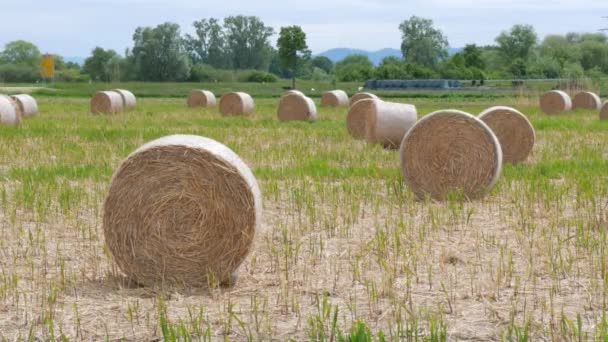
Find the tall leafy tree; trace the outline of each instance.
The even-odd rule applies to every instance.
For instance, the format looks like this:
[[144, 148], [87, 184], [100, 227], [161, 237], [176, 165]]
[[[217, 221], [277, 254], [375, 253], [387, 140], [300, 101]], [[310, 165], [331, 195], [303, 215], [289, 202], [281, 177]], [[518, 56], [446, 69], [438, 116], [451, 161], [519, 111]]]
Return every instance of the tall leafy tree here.
[[280, 33], [277, 44], [278, 46], [278, 52], [282, 67], [288, 70], [292, 78], [292, 88], [296, 89], [296, 72], [299, 65], [310, 59], [311, 52], [308, 48], [306, 41], [306, 35], [300, 26], [289, 26], [287, 27], [282, 27]]
[[529, 25], [516, 25], [511, 28], [509, 32], [502, 32], [496, 39], [499, 49], [502, 54], [508, 61], [512, 61], [516, 59], [527, 60], [528, 57], [533, 48], [537, 43], [538, 39], [537, 35], [533, 27]]
[[37, 67], [40, 61], [41, 55], [40, 51], [37, 46], [30, 42], [25, 41], [21, 40], [16, 40], [18, 41], [13, 41], [6, 44], [4, 50], [0, 54], [0, 63], [25, 65], [33, 67]]
[[132, 51], [133, 59], [134, 57], [137, 76], [140, 80], [149, 81], [180, 81], [185, 80], [189, 77], [190, 71], [190, 62], [181, 37], [179, 25], [167, 22], [154, 28], [148, 27], [141, 27], [137, 28], [133, 36], [134, 44]]
[[402, 22], [399, 27], [402, 35], [402, 39], [401, 50], [406, 62], [427, 67], [435, 67], [441, 61], [447, 57], [447, 51], [448, 43], [447, 39], [440, 30], [435, 28], [432, 20], [413, 16], [411, 18]]
[[372, 77], [374, 68], [372, 63], [366, 55], [354, 54], [348, 56], [341, 61], [337, 62], [335, 66], [335, 74], [340, 81], [350, 82], [351, 81], [364, 81]]
[[485, 64], [482, 58], [482, 50], [474, 44], [469, 44], [465, 46], [465, 47], [462, 53], [464, 58], [465, 64], [466, 67], [471, 68], [471, 67], [481, 69], [481, 70], [485, 69]]
[[226, 47], [225, 34], [222, 26], [219, 20], [214, 18], [198, 20], [193, 23], [195, 29], [196, 35], [194, 36], [187, 34], [185, 40], [186, 46], [191, 58], [194, 63], [201, 63], [208, 64], [216, 68], [225, 68], [230, 67], [230, 61]]
[[96, 47], [91, 51], [91, 56], [86, 59], [84, 63], [83, 71], [90, 76], [92, 80], [101, 81], [107, 82], [112, 80], [114, 70], [109, 67], [109, 62], [114, 59], [118, 57], [117, 53], [113, 50], [110, 49], [106, 50], [100, 47]]
[[312, 66], [321, 69], [327, 73], [328, 74], [329, 74], [333, 71], [334, 65], [334, 64], [330, 58], [323, 56], [318, 56], [314, 58], [313, 58], [311, 62], [312, 62]]
[[268, 70], [271, 56], [271, 47], [269, 39], [274, 33], [273, 28], [266, 26], [258, 17], [250, 16], [232, 16], [224, 19], [224, 28], [226, 44], [232, 63], [232, 67], [236, 69], [251, 69]]

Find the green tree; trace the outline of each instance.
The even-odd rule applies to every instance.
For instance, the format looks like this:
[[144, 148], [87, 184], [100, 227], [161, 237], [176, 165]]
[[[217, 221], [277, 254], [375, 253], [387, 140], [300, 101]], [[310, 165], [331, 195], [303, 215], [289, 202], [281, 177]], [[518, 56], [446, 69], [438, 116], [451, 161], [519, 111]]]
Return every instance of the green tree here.
[[516, 25], [511, 28], [509, 32], [504, 31], [495, 39], [498, 45], [499, 50], [508, 62], [519, 58], [523, 60], [527, 59], [532, 49], [537, 43], [538, 37], [533, 27], [529, 25]]
[[273, 28], [265, 25], [258, 17], [250, 16], [232, 16], [224, 19], [224, 28], [226, 45], [229, 52], [232, 67], [236, 69], [249, 69], [268, 70], [271, 57], [271, 47], [269, 39], [274, 33]]
[[464, 58], [465, 66], [469, 68], [477, 68], [482, 70], [485, 69], [485, 65], [484, 61], [482, 57], [482, 50], [474, 44], [469, 44], [465, 46], [465, 47], [462, 53]]
[[117, 53], [113, 50], [110, 49], [106, 50], [100, 47], [97, 47], [92, 50], [91, 56], [86, 59], [84, 63], [83, 72], [89, 75], [92, 80], [108, 82], [111, 81], [111, 74], [107, 71], [109, 71], [108, 64], [113, 58], [118, 57]]
[[230, 61], [227, 50], [224, 31], [219, 21], [213, 18], [193, 22], [193, 25], [197, 36], [187, 34], [185, 39], [186, 49], [194, 63], [202, 63], [210, 65], [216, 68], [230, 68]]
[[334, 62], [333, 64], [332, 60], [325, 56], [318, 56], [312, 59], [312, 66], [323, 70], [325, 73], [329, 74], [333, 71], [334, 67]]
[[26, 65], [32, 67], [37, 68], [40, 62], [41, 54], [37, 46], [29, 42], [21, 40], [13, 41], [6, 44], [4, 50], [0, 54], [0, 63], [7, 64], [13, 64]]
[[579, 49], [564, 36], [554, 35], [547, 35], [544, 39], [539, 48], [540, 55], [544, 58], [555, 60], [559, 65], [560, 69], [563, 69], [567, 63], [576, 61], [580, 59]]
[[413, 16], [409, 19], [402, 22], [399, 27], [402, 37], [401, 51], [405, 59], [408, 63], [417, 64], [426, 67], [435, 67], [439, 62], [447, 57], [447, 51], [448, 43], [447, 39], [440, 30], [434, 28], [432, 20]]
[[355, 81], [364, 81], [372, 77], [374, 69], [372, 63], [366, 55], [353, 54], [348, 56], [341, 61], [336, 63], [335, 68], [335, 73], [338, 79], [338, 80], [346, 82]]
[[188, 79], [190, 72], [190, 62], [181, 37], [179, 25], [172, 23], [164, 23], [154, 28], [148, 27], [138, 27], [133, 35], [134, 45], [132, 53], [134, 59], [137, 78], [144, 81], [182, 81]]
[[296, 90], [296, 72], [299, 65], [303, 64], [303, 62], [310, 59], [311, 52], [308, 48], [306, 41], [306, 35], [299, 26], [290, 26], [281, 28], [277, 43], [279, 56], [282, 68], [289, 70], [292, 77], [292, 88]]
[[410, 78], [411, 75], [408, 73], [403, 60], [397, 57], [393, 56], [388, 56], [383, 59], [374, 72], [374, 76], [379, 79], [405, 79]]

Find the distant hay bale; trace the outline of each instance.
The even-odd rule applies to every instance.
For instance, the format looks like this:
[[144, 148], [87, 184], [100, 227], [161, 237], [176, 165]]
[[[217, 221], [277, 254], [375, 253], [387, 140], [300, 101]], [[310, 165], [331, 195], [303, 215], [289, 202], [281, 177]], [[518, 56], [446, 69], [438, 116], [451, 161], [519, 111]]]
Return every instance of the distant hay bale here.
[[572, 108], [572, 101], [569, 95], [563, 91], [557, 90], [553, 90], [555, 91], [550, 91], [543, 94], [540, 99], [540, 104], [541, 110], [545, 113], [550, 115], [570, 111]]
[[282, 96], [278, 103], [277, 116], [280, 121], [315, 121], [317, 116], [316, 106], [313, 100], [303, 95], [296, 93], [287, 93], [286, 95]]
[[443, 110], [432, 113], [421, 119], [410, 129], [403, 139], [400, 150], [401, 164], [401, 171], [406, 183], [419, 199], [429, 196], [433, 199], [441, 201], [446, 200], [451, 192], [456, 192], [461, 194], [467, 199], [471, 200], [482, 197], [497, 181], [502, 167], [502, 154], [500, 144], [491, 129], [479, 119], [467, 113], [455, 110]]
[[17, 125], [21, 122], [21, 117], [18, 113], [16, 105], [11, 101], [10, 97], [6, 96], [0, 95], [0, 125], [7, 125], [12, 126]]
[[349, 100], [348, 96], [345, 91], [339, 90], [334, 90], [326, 92], [322, 95], [321, 104], [323, 106], [332, 107], [345, 106], [349, 106]]
[[123, 109], [123, 100], [120, 94], [116, 92], [112, 91], [98, 91], [93, 97], [90, 102], [91, 112], [94, 114], [115, 114], [121, 112]]
[[135, 95], [131, 92], [127, 90], [121, 89], [114, 89], [113, 91], [117, 93], [121, 96], [123, 107], [125, 109], [131, 109], [136, 107], [137, 101]]
[[350, 106], [353, 106], [357, 101], [365, 99], [379, 99], [376, 95], [368, 92], [359, 92], [351, 97], [350, 100]]
[[188, 107], [212, 107], [216, 105], [216, 99], [215, 95], [211, 92], [206, 90], [201, 90], [197, 89], [191, 91], [189, 96], [187, 102]]
[[145, 144], [129, 155], [115, 173], [104, 205], [103, 228], [106, 243], [116, 262], [125, 275], [139, 283], [147, 286], [174, 284], [199, 287], [208, 284], [208, 280], [217, 280], [223, 283], [231, 283], [236, 271], [251, 250], [254, 238], [261, 226], [262, 198], [256, 179], [247, 166], [233, 151], [215, 140], [191, 135], [175, 135], [164, 137]]
[[608, 101], [605, 101], [603, 105], [600, 112], [600, 120], [608, 120]]
[[532, 125], [525, 115], [514, 108], [499, 106], [486, 109], [477, 117], [488, 125], [493, 131], [501, 145], [503, 158], [503, 162], [518, 163], [526, 160], [533, 148], [535, 143], [535, 131]]
[[572, 102], [572, 109], [584, 109], [597, 110], [601, 109], [602, 105], [600, 97], [596, 94], [591, 92], [584, 91], [576, 94]]
[[248, 115], [252, 113], [255, 107], [253, 98], [249, 94], [242, 92], [232, 92], [225, 94], [221, 97], [219, 105], [220, 109], [220, 113], [225, 116], [244, 115]]
[[18, 95], [10, 96], [17, 104], [22, 116], [26, 118], [36, 116], [38, 113], [38, 106], [36, 100], [31, 96], [27, 94], [22, 94]]

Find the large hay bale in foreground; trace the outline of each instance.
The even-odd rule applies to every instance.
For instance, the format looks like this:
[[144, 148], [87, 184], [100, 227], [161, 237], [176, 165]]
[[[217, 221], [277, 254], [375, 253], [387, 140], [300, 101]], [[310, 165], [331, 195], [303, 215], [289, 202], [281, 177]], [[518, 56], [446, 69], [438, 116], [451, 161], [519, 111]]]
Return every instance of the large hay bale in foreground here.
[[467, 113], [455, 110], [443, 110], [432, 113], [421, 119], [410, 129], [403, 139], [400, 151], [402, 175], [410, 188], [420, 199], [428, 196], [439, 201], [446, 200], [451, 192], [461, 193], [465, 198], [470, 200], [482, 197], [497, 181], [501, 171], [502, 163], [502, 154], [500, 144], [491, 129], [479, 119]]
[[117, 92], [113, 91], [98, 91], [93, 97], [90, 102], [91, 112], [94, 114], [115, 114], [121, 112], [123, 109], [123, 99], [121, 95]]
[[255, 107], [253, 98], [249, 94], [242, 92], [232, 92], [225, 94], [221, 97], [219, 105], [220, 109], [220, 113], [225, 116], [244, 115], [248, 115], [252, 113]]
[[11, 105], [13, 107], [16, 114], [18, 118], [19, 122], [24, 118], [24, 114], [22, 109], [16, 99], [15, 100], [12, 96], [1, 94], [0, 93], [0, 97], [2, 97], [6, 99]]
[[137, 103], [137, 102], [136, 98], [134, 94], [128, 90], [120, 89], [114, 89], [113, 91], [118, 93], [121, 97], [123, 104], [123, 109], [131, 109], [136, 107]]
[[535, 143], [535, 131], [532, 125], [525, 115], [512, 107], [496, 106], [487, 109], [480, 114], [478, 118], [488, 125], [492, 130], [496, 136], [501, 146], [503, 158], [503, 162], [518, 163], [526, 160], [533, 148]]
[[365, 139], [366, 131], [366, 119], [370, 114], [376, 110], [376, 102], [372, 99], [365, 99], [358, 101], [350, 107], [347, 116], [346, 121], [347, 129], [350, 135], [355, 139], [360, 140]]
[[211, 91], [203, 90], [196, 89], [191, 91], [187, 101], [187, 107], [211, 107], [215, 106], [217, 101], [215, 95]]
[[295, 93], [287, 93], [286, 95], [282, 96], [278, 103], [277, 116], [280, 121], [315, 121], [317, 116], [316, 106], [313, 100], [303, 95]]
[[379, 99], [376, 95], [368, 92], [359, 92], [351, 97], [350, 100], [350, 106], [352, 106], [358, 101], [365, 99]]
[[600, 111], [600, 120], [608, 120], [608, 101], [605, 101]]
[[36, 116], [38, 113], [38, 106], [36, 100], [31, 96], [27, 94], [21, 94], [17, 95], [10, 96], [15, 101], [18, 106], [22, 116], [26, 118]]
[[0, 125], [8, 125], [13, 126], [19, 124], [21, 120], [21, 116], [19, 115], [17, 107], [15, 103], [11, 101], [10, 97], [2, 95], [0, 95]]
[[323, 106], [332, 107], [345, 106], [349, 106], [349, 99], [347, 93], [341, 90], [335, 90], [326, 92], [322, 95], [321, 104]]
[[596, 94], [591, 92], [584, 91], [576, 94], [572, 102], [572, 109], [581, 109], [600, 110], [602, 106], [601, 98]]
[[213, 279], [228, 283], [233, 280], [234, 273], [250, 252], [256, 233], [260, 228], [262, 208], [262, 197], [255, 178], [245, 163], [229, 148], [212, 139], [188, 135], [174, 135], [158, 139], [141, 146], [126, 159], [115, 173], [104, 206], [103, 226], [106, 243], [120, 269], [130, 278], [143, 285], [180, 284], [190, 286], [203, 286]]
[[543, 94], [540, 99], [540, 104], [541, 110], [545, 113], [550, 115], [570, 111], [572, 108], [572, 101], [569, 95], [563, 91], [557, 90], [553, 90], [555, 91], [550, 91]]

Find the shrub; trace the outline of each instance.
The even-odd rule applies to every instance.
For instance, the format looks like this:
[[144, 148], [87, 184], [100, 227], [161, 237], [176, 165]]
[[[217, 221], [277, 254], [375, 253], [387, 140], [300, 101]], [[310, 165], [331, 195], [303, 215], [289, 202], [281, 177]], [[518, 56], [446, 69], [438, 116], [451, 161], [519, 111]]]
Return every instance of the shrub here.
[[264, 83], [272, 83], [277, 82], [277, 77], [267, 72], [261, 71], [253, 71], [248, 75], [247, 80], [247, 82]]
[[0, 66], [0, 81], [5, 82], [35, 82], [40, 80], [39, 70], [36, 68], [31, 66], [20, 64], [5, 64]]

